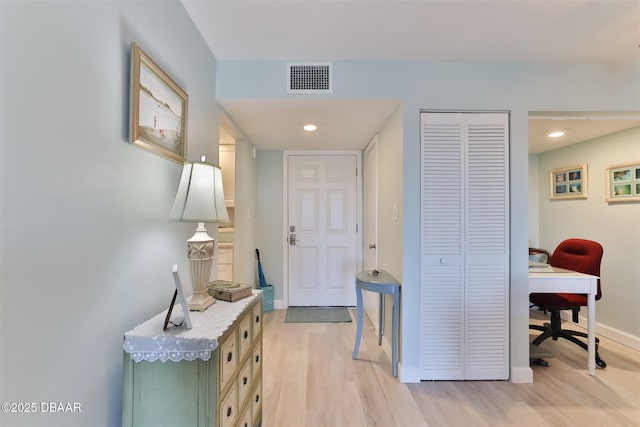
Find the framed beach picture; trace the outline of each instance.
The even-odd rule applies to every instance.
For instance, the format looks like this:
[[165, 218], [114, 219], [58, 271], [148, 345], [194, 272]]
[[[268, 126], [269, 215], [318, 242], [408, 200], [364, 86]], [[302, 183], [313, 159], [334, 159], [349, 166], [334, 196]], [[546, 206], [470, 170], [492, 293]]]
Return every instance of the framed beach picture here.
[[555, 169], [551, 170], [549, 179], [550, 183], [550, 199], [570, 199], [587, 198], [588, 194], [588, 187], [587, 164], [573, 166]]
[[131, 43], [131, 74], [130, 109], [130, 137], [132, 143], [176, 162], [183, 163], [186, 156], [186, 140], [188, 101], [188, 96], [136, 43]]
[[638, 161], [613, 165], [606, 169], [606, 202], [636, 202], [640, 201], [640, 160]]

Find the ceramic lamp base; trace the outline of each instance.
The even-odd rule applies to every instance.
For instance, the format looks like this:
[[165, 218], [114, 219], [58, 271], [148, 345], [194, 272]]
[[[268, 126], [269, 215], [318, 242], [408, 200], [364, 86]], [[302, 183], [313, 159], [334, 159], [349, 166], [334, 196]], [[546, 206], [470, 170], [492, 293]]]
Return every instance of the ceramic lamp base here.
[[192, 311], [204, 311], [216, 301], [207, 293], [212, 268], [214, 251], [214, 240], [207, 233], [203, 223], [199, 223], [195, 234], [187, 242], [189, 265], [193, 294], [189, 302], [189, 309]]
[[213, 298], [205, 291], [204, 293], [194, 293], [190, 299], [188, 303], [189, 309], [191, 311], [201, 311], [199, 312], [205, 311], [208, 307], [212, 305], [217, 301]]

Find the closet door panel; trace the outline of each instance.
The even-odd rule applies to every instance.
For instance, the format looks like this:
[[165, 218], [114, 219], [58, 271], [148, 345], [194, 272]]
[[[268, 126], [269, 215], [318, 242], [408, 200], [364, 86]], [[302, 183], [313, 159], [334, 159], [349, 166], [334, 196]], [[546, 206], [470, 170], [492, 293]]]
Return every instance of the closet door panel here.
[[508, 329], [509, 322], [507, 306], [508, 300], [505, 296], [505, 289], [504, 278], [506, 270], [504, 266], [479, 264], [477, 265], [467, 265], [465, 270], [466, 274], [464, 291], [466, 304], [464, 308], [465, 314], [465, 370], [464, 379], [475, 380], [486, 380], [509, 379], [509, 345]]
[[463, 156], [461, 145], [463, 128], [458, 124], [454, 123], [444, 124], [424, 124], [422, 129], [423, 141], [422, 162], [423, 166], [422, 181], [422, 213], [423, 255], [440, 257], [444, 255], [452, 255], [459, 256], [462, 252], [462, 206], [463, 182], [460, 170], [463, 165]]
[[421, 226], [422, 246], [421, 261], [422, 265], [421, 282], [421, 367], [427, 374], [424, 379], [463, 379], [464, 369], [464, 318], [460, 315], [464, 306], [463, 277], [463, 242], [462, 238], [463, 226], [463, 177], [460, 171], [465, 163], [461, 144], [464, 130], [460, 124], [450, 120], [448, 116], [440, 116], [442, 120], [436, 123], [422, 123], [422, 183]]
[[508, 269], [509, 251], [508, 146], [508, 122], [506, 114], [474, 114], [467, 117], [467, 152], [465, 214], [466, 227], [465, 304], [466, 331], [465, 358], [465, 379], [508, 379], [509, 375], [509, 333], [508, 305], [509, 285]]
[[464, 290], [462, 286], [462, 271], [459, 266], [446, 266], [427, 270], [422, 275], [423, 283], [427, 283], [427, 288], [423, 289], [421, 302], [423, 309], [421, 313], [421, 324], [422, 328], [421, 337], [421, 368], [428, 374], [422, 379], [433, 380], [441, 380], [464, 379], [464, 318], [458, 314], [463, 311]]
[[[465, 203], [466, 208], [465, 215], [467, 222], [467, 239], [466, 252], [471, 253], [490, 255], [498, 255], [498, 262], [504, 262], [505, 251], [508, 246], [508, 192], [505, 184], [508, 179], [508, 155], [506, 143], [508, 132], [507, 123], [494, 123], [500, 119], [505, 120], [499, 115], [487, 115], [499, 117], [486, 117], [487, 121], [492, 120], [491, 124], [469, 124], [467, 130], [467, 164], [465, 176], [467, 193]], [[474, 117], [477, 121], [480, 117]]]

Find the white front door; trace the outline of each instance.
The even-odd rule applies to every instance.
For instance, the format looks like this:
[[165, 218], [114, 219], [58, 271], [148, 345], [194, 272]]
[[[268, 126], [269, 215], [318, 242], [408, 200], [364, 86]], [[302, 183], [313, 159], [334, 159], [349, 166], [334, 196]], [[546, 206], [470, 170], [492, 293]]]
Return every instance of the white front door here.
[[288, 257], [289, 306], [356, 306], [354, 284], [354, 276], [358, 269], [357, 194], [357, 155], [288, 155], [288, 230], [289, 234]]

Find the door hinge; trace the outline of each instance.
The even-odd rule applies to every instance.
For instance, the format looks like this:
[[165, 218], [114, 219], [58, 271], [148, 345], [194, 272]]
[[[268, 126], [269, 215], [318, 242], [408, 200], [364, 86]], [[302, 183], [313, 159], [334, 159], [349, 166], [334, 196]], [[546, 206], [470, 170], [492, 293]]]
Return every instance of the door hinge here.
[[356, 178], [358, 175], [358, 169], [356, 166]]
[[356, 232], [360, 231], [359, 230], [358, 224], [356, 224]]

